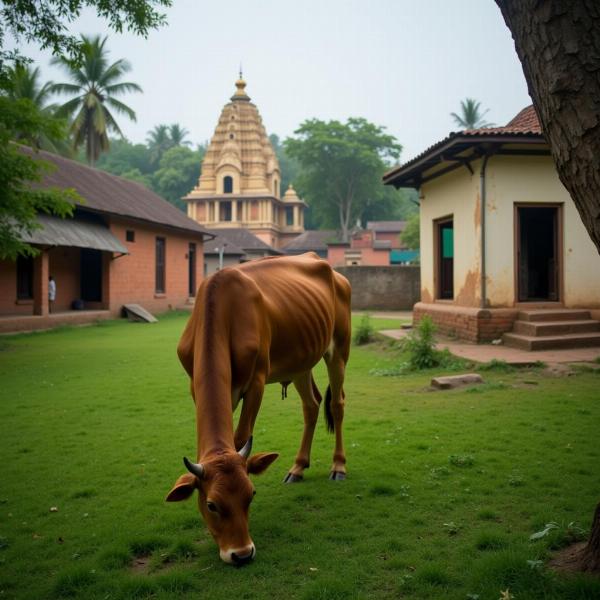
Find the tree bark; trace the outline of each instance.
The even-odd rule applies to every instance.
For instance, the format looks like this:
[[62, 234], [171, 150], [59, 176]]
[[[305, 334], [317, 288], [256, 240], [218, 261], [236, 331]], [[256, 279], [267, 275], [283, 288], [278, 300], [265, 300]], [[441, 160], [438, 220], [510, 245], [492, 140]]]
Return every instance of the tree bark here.
[[545, 136], [550, 146], [560, 179], [570, 194], [593, 242], [600, 254], [600, 2], [596, 0], [495, 0], [514, 39], [517, 53], [521, 62], [530, 93]]
[[600, 503], [596, 506], [590, 537], [586, 546], [581, 553], [581, 570], [591, 572], [600, 573]]

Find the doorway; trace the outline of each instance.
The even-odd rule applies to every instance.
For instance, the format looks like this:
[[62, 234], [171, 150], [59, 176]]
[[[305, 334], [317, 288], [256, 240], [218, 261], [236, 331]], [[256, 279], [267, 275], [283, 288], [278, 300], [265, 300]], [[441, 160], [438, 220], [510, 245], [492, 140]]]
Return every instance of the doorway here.
[[81, 251], [81, 299], [86, 302], [102, 302], [102, 251], [93, 249], [82, 248]]
[[454, 297], [453, 274], [454, 244], [454, 239], [453, 218], [446, 219], [435, 222], [436, 236], [435, 234], [436, 253], [437, 299], [452, 300]]
[[559, 238], [560, 234], [560, 219], [559, 206], [516, 206], [517, 250], [516, 260], [517, 264], [517, 297], [519, 302], [560, 301], [559, 287], [561, 263]]

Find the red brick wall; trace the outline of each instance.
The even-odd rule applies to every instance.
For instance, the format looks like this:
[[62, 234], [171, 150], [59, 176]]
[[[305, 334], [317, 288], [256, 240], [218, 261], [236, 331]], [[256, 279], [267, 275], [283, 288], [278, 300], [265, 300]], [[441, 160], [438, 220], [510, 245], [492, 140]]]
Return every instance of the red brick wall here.
[[[188, 251], [190, 242], [196, 243], [196, 286], [200, 284], [203, 274], [203, 259], [202, 244], [199, 238], [183, 233], [176, 233], [168, 230], [132, 223], [113, 221], [110, 225], [111, 232], [128, 248], [130, 254], [112, 260], [110, 271], [110, 311], [117, 315], [125, 303], [137, 303], [152, 312], [162, 312], [182, 306], [188, 301]], [[155, 245], [157, 236], [166, 238], [166, 275], [165, 279], [166, 289], [164, 294], [155, 294]], [[126, 230], [133, 230], [135, 234], [135, 242], [126, 242]]]
[[377, 241], [386, 241], [386, 240], [391, 242], [391, 247], [397, 249], [406, 247], [402, 244], [401, 244], [400, 240], [399, 233], [395, 232], [377, 232], [376, 237]]
[[419, 302], [414, 306], [413, 313], [414, 325], [418, 323], [424, 315], [429, 315], [436, 326], [439, 333], [471, 342], [488, 342], [501, 337], [503, 333], [511, 331], [517, 316], [517, 310], [503, 309], [479, 309], [440, 304], [430, 304]]
[[78, 248], [55, 247], [48, 251], [49, 259], [49, 274], [54, 277], [56, 284], [56, 298], [52, 310], [55, 311], [61, 311], [70, 310], [72, 301], [81, 297], [80, 272], [80, 256], [81, 250]]
[[17, 301], [17, 295], [16, 262], [5, 260], [0, 260], [0, 315], [7, 315], [11, 314], [22, 315], [31, 315], [33, 312], [33, 300], [29, 301]]

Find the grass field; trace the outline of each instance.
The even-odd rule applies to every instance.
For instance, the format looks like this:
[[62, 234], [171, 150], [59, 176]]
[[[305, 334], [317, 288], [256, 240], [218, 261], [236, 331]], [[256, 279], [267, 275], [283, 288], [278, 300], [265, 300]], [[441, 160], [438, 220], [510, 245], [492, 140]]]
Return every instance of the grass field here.
[[[218, 599], [281, 598], [302, 599], [443, 598], [497, 600], [507, 587], [516, 600], [600, 598], [600, 581], [581, 576], [560, 578], [544, 567], [550, 552], [587, 532], [600, 492], [600, 374], [584, 370], [571, 377], [549, 377], [542, 369], [484, 372], [486, 384], [471, 389], [432, 393], [427, 386], [434, 371], [388, 378], [372, 375], [402, 361], [395, 346], [381, 342], [353, 349], [347, 373], [346, 441], [349, 478], [344, 482], [327, 481], [334, 441], [320, 420], [310, 467], [303, 483], [286, 486], [280, 482], [292, 463], [300, 441], [302, 419], [299, 399], [292, 388], [284, 401], [279, 387], [269, 385], [255, 432], [254, 451], [277, 451], [282, 455], [265, 474], [256, 479], [257, 495], [251, 513], [251, 533], [258, 551], [255, 562], [238, 570], [219, 561], [217, 548], [200, 521], [195, 500], [167, 505], [163, 499], [182, 469], [181, 456], [195, 456], [194, 416], [187, 380], [176, 359], [175, 346], [185, 322], [183, 315], [170, 315], [153, 325], [111, 322], [92, 327], [0, 338], [0, 598], [203, 598]], [[532, 543], [529, 536], [551, 521], [559, 525], [546, 536]], [[324, 389], [324, 368], [316, 369], [317, 384]]]

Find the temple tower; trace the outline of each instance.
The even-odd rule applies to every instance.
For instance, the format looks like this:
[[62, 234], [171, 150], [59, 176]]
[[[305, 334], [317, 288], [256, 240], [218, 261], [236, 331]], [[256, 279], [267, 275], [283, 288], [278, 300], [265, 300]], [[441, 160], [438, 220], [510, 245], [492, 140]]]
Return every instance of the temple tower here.
[[240, 73], [235, 93], [224, 107], [204, 158], [198, 184], [185, 198], [188, 216], [204, 226], [215, 229], [224, 228], [246, 228], [272, 247], [280, 247], [304, 231], [304, 219], [303, 212], [306, 205], [296, 194], [291, 186], [282, 200], [280, 193], [280, 167], [257, 108], [251, 101], [245, 90], [246, 84]]

